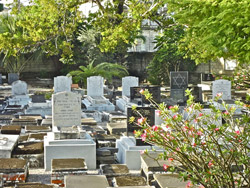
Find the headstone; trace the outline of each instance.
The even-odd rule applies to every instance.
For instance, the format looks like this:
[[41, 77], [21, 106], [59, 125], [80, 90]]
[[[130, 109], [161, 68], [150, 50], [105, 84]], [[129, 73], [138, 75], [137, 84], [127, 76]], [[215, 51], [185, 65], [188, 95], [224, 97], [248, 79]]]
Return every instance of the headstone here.
[[188, 72], [186, 71], [182, 71], [178, 72], [170, 72], [170, 85], [171, 89], [170, 94], [171, 98], [172, 98], [178, 101], [184, 102], [186, 100], [185, 95], [185, 90], [187, 89], [188, 85]]
[[70, 92], [60, 92], [62, 93], [53, 94], [52, 97], [52, 124], [53, 126], [64, 127], [76, 125], [74, 126], [80, 126], [81, 124], [81, 99], [80, 95]]
[[45, 103], [46, 102], [45, 97], [45, 96], [41, 94], [42, 95], [32, 95], [32, 103]]
[[214, 81], [215, 79], [215, 77], [211, 74], [202, 74], [202, 81]]
[[12, 95], [26, 95], [27, 93], [27, 83], [23, 81], [19, 80], [18, 80], [12, 83]]
[[14, 82], [18, 80], [19, 80], [19, 75], [16, 73], [8, 73], [8, 84], [10, 85]]
[[213, 99], [215, 98], [217, 94], [222, 93], [222, 99], [225, 100], [230, 100], [231, 98], [231, 81], [221, 79], [219, 80], [213, 81], [212, 91], [213, 95]]
[[194, 100], [195, 102], [199, 102], [202, 103], [203, 102], [202, 91], [202, 87], [195, 86], [189, 89], [192, 89], [192, 95], [194, 96]]
[[201, 73], [198, 73], [192, 72], [188, 74], [188, 83], [191, 84], [195, 85], [200, 84], [201, 84], [201, 82], [202, 78]]
[[104, 91], [103, 87], [104, 81], [103, 77], [99, 76], [92, 76], [87, 78], [87, 95], [93, 97], [100, 97], [104, 95]]
[[62, 92], [67, 91], [69, 91], [67, 92], [71, 91], [72, 77], [64, 76], [57, 76], [59, 77], [55, 77], [54, 80], [54, 93]]
[[130, 92], [131, 93], [130, 96], [131, 100], [138, 98], [142, 98], [142, 103], [150, 104], [150, 103], [145, 97], [145, 96], [140, 94], [140, 91], [141, 89], [146, 90], [146, 89], [148, 90], [151, 95], [152, 93], [153, 100], [158, 103], [162, 102], [161, 101], [161, 95], [160, 86], [139, 86], [137, 87], [131, 87]]
[[[127, 111], [127, 132], [133, 132], [135, 130], [141, 129], [140, 128], [137, 124], [137, 120], [141, 118], [141, 116], [133, 110], [131, 109], [133, 108], [128, 108]], [[136, 107], [137, 111], [145, 118], [147, 118], [147, 121], [150, 126], [153, 126], [155, 123], [155, 109], [151, 107]], [[135, 117], [135, 121], [132, 123], [129, 122], [130, 117], [133, 117], [131, 116]]]
[[122, 80], [122, 96], [125, 96], [130, 97], [130, 89], [131, 87], [135, 87], [139, 85], [139, 81], [138, 77], [129, 76], [127, 77], [123, 77]]

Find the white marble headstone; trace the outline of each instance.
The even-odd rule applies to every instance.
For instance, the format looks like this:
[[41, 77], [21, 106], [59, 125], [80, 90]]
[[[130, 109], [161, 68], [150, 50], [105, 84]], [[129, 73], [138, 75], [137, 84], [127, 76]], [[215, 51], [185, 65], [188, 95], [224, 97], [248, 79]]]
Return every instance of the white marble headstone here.
[[52, 124], [53, 126], [62, 127], [69, 127], [74, 125], [79, 126], [81, 125], [81, 95], [70, 92], [59, 92], [61, 93], [53, 94], [52, 97]]
[[103, 84], [104, 86], [104, 81], [103, 77], [99, 76], [92, 76], [87, 78], [87, 95], [93, 97], [100, 97], [104, 95], [104, 91]]
[[27, 87], [27, 83], [23, 81], [19, 80], [18, 80], [12, 83], [12, 95], [26, 95], [28, 92]]
[[231, 98], [231, 81], [221, 79], [219, 80], [213, 81], [212, 91], [213, 95], [213, 99], [215, 98], [217, 94], [222, 93], [222, 99], [225, 100], [230, 100]]
[[138, 77], [128, 76], [127, 77], [123, 77], [122, 80], [122, 96], [125, 96], [130, 97], [130, 89], [131, 87], [135, 87], [139, 86], [139, 81]]
[[62, 92], [66, 91], [70, 92], [71, 90], [72, 81], [72, 77], [64, 76], [58, 76], [54, 78], [54, 93]]

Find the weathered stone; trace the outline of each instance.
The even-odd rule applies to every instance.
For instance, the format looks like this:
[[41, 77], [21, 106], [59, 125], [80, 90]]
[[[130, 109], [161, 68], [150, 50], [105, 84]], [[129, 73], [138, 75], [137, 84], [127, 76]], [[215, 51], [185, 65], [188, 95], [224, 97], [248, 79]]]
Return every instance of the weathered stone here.
[[71, 91], [72, 77], [62, 76], [58, 76], [54, 78], [54, 91], [55, 93], [62, 92], [69, 92]]
[[54, 185], [49, 185], [38, 183], [29, 182], [27, 183], [19, 183], [15, 186], [18, 186], [15, 188], [55, 188]]
[[44, 136], [47, 136], [47, 133], [30, 133], [28, 139], [28, 141], [33, 141], [44, 140]]
[[18, 155], [23, 154], [38, 154], [43, 153], [43, 142], [31, 142], [27, 143], [20, 144], [15, 148], [14, 153], [14, 154]]
[[97, 121], [93, 118], [83, 118], [85, 119], [81, 119], [81, 124], [84, 125], [97, 125]]
[[114, 177], [113, 181], [115, 186], [116, 187], [122, 186], [120, 187], [127, 186], [146, 186], [147, 184], [145, 178], [141, 176], [117, 176], [119, 177]]
[[6, 135], [0, 134], [0, 148], [1, 146], [0, 158], [11, 158], [11, 154], [14, 148], [17, 143], [18, 137], [20, 136], [16, 135]]
[[47, 132], [51, 131], [51, 128], [48, 126], [40, 126], [28, 125], [26, 126], [25, 127], [25, 132], [35, 132], [33, 133], [42, 132]]
[[5, 126], [2, 126], [1, 129], [1, 133], [4, 134], [14, 134], [19, 135], [21, 131], [21, 126], [19, 125], [9, 125]]
[[215, 98], [217, 94], [222, 93], [222, 99], [225, 100], [230, 100], [231, 98], [231, 81], [221, 79], [219, 80], [213, 81], [212, 91], [213, 93], [213, 99]]
[[101, 148], [97, 148], [96, 152], [97, 156], [107, 156], [111, 155], [111, 151], [106, 149]]
[[129, 174], [129, 170], [127, 166], [128, 165], [120, 164], [102, 164], [104, 165], [100, 165], [101, 173], [104, 175], [108, 176], [112, 176], [115, 177], [113, 176], [127, 175]]
[[164, 188], [168, 187], [175, 188], [186, 188], [187, 182], [182, 181], [177, 177], [179, 177], [178, 175], [170, 174], [154, 174], [154, 178], [156, 182], [159, 187], [160, 188]]
[[84, 159], [76, 158], [70, 158], [68, 159], [52, 159], [52, 171], [69, 170], [86, 170], [87, 168], [86, 164]]
[[25, 95], [29, 92], [27, 90], [28, 86], [27, 88], [27, 83], [23, 81], [19, 80], [18, 80], [12, 83], [12, 95]]
[[105, 176], [103, 175], [94, 176], [94, 175], [83, 175], [79, 176], [66, 176], [65, 179], [66, 184], [64, 185], [68, 188], [83, 188], [83, 186], [87, 188], [107, 188], [109, 185], [107, 180]]
[[119, 134], [123, 133], [127, 131], [127, 122], [119, 122], [115, 123], [107, 123], [107, 128], [110, 134]]

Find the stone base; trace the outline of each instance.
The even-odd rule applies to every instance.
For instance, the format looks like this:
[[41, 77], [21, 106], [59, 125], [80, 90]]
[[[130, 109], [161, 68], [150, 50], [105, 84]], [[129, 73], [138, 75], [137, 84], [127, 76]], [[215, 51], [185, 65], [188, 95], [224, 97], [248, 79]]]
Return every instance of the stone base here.
[[82, 102], [85, 106], [87, 110], [94, 111], [94, 110], [101, 111], [113, 111], [115, 110], [115, 106], [105, 98], [103, 97], [105, 100], [103, 100], [103, 102], [98, 101], [94, 100], [89, 100], [89, 98], [82, 100]]
[[11, 105], [20, 105], [24, 106], [28, 104], [31, 100], [28, 95], [16, 95], [18, 96], [13, 96], [13, 97], [9, 99], [8, 104]]

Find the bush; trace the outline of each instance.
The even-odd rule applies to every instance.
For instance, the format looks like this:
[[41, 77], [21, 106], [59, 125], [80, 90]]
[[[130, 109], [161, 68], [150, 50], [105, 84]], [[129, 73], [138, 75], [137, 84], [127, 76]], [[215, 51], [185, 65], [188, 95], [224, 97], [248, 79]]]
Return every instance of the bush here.
[[[250, 187], [250, 144], [249, 127], [250, 117], [246, 115], [242, 115], [239, 119], [232, 116], [237, 108], [230, 107], [223, 102], [222, 103], [226, 111], [222, 112], [213, 105], [210, 105], [211, 113], [205, 113], [201, 104], [193, 102], [193, 97], [190, 90], [187, 90], [187, 95], [189, 95], [189, 99], [183, 113], [180, 113], [179, 105], [167, 108], [164, 103], [157, 105], [152, 99], [151, 94], [146, 90], [140, 92], [145, 95], [148, 100], [158, 109], [158, 113], [165, 122], [160, 125], [149, 126], [143, 116], [137, 123], [142, 129], [134, 132], [136, 137], [141, 137], [143, 141], [165, 148], [165, 152], [158, 157], [171, 161], [171, 166], [165, 165], [163, 166], [166, 171], [176, 172], [177, 166], [174, 164], [179, 163], [178, 168], [182, 170], [177, 172], [183, 180], [187, 180], [201, 187], [212, 188], [218, 188]], [[226, 123], [219, 125], [217, 123], [222, 117]], [[216, 100], [221, 99], [221, 94], [217, 94]], [[242, 102], [237, 102], [236, 105], [244, 106]], [[133, 121], [133, 116], [130, 121]]]

